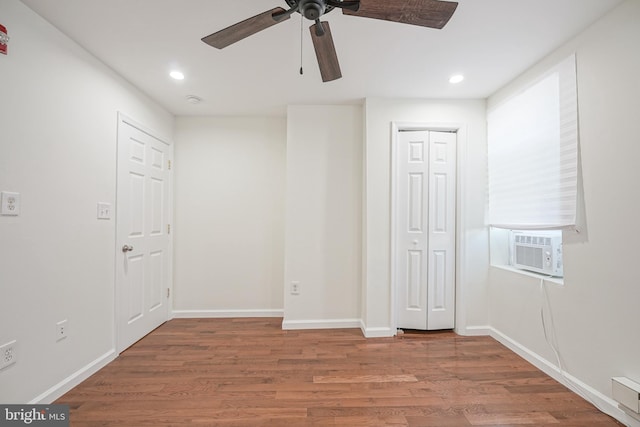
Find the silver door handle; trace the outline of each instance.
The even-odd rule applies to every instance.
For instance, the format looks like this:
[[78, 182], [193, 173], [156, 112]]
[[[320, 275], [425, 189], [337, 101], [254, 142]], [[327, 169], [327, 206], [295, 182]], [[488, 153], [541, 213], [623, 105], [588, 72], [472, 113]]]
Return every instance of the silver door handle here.
[[133, 251], [133, 246], [127, 245], [125, 244], [122, 248], [122, 252], [127, 253], [125, 252]]

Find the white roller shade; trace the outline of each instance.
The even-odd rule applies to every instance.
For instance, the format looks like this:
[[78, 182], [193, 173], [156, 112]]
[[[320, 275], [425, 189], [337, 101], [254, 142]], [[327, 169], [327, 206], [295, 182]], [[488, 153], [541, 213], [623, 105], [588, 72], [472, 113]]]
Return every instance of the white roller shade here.
[[489, 203], [489, 221], [491, 226], [514, 229], [538, 229], [565, 228], [575, 226], [578, 170], [578, 131], [576, 74], [575, 55], [572, 55], [524, 90], [490, 111], [488, 117]]

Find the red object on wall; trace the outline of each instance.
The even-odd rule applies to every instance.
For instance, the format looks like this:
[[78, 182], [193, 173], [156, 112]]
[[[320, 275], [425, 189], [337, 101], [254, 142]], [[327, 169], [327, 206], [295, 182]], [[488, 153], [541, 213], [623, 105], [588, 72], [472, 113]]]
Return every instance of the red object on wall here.
[[[7, 44], [2, 42], [4, 40], [0, 40], [0, 53], [3, 54], [7, 55]], [[0, 26], [0, 33], [1, 33], [5, 33], [2, 35], [6, 35], [7, 35], [7, 31], [5, 26], [1, 25]], [[0, 34], [0, 37], [3, 36]]]

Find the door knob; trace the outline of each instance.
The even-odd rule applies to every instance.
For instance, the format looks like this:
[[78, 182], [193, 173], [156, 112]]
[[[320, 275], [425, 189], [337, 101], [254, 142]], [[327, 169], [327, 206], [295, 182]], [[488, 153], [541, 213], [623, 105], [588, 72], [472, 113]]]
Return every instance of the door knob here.
[[133, 246], [127, 245], [125, 244], [122, 248], [122, 252], [127, 253], [125, 252], [133, 251]]
[[418, 243], [418, 240], [413, 240], [412, 243], [414, 245], [418, 245], [419, 241]]

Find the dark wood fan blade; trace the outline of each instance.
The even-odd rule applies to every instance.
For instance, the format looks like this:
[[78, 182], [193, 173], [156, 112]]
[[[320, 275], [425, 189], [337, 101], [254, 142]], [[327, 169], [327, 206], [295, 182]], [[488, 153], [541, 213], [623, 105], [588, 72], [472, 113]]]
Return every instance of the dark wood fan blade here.
[[216, 48], [221, 49], [274, 25], [290, 18], [290, 15], [286, 15], [277, 20], [273, 18], [273, 14], [279, 14], [286, 11], [282, 8], [278, 7], [247, 19], [203, 38], [202, 41]]
[[434, 0], [360, 0], [360, 6], [358, 10], [354, 11], [347, 9], [342, 9], [343, 14], [415, 25], [432, 28], [440, 29], [445, 26], [457, 8], [458, 3], [454, 2]]
[[[328, 22], [321, 22], [315, 24], [310, 27], [311, 35], [315, 50], [323, 82], [326, 82], [338, 79], [342, 77], [338, 59], [329, 24]], [[319, 35], [318, 33], [318, 25], [323, 25]]]

